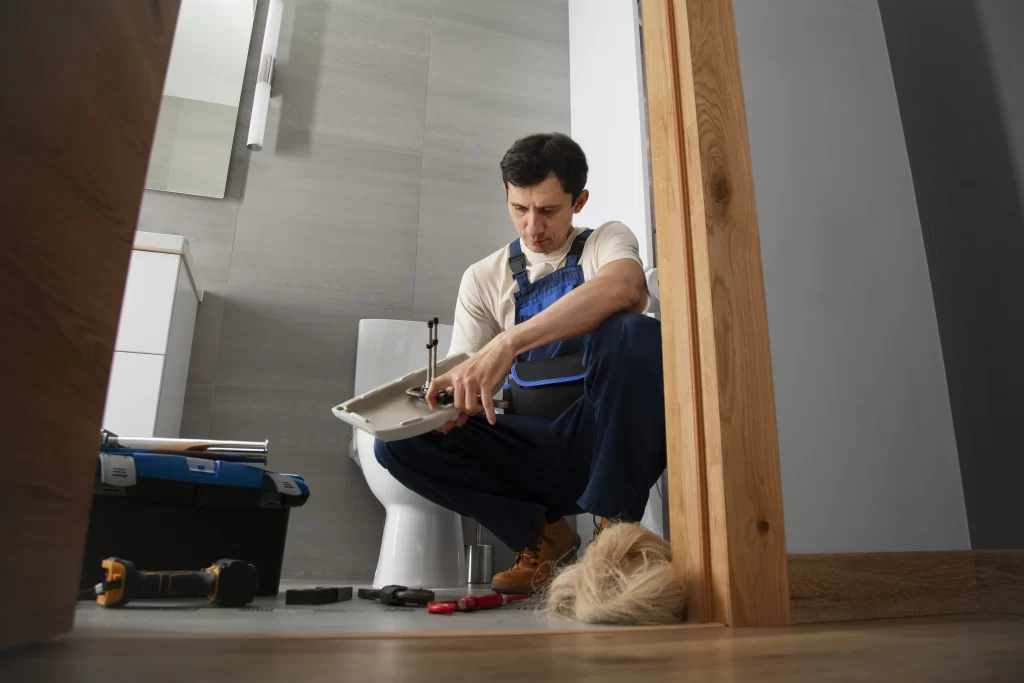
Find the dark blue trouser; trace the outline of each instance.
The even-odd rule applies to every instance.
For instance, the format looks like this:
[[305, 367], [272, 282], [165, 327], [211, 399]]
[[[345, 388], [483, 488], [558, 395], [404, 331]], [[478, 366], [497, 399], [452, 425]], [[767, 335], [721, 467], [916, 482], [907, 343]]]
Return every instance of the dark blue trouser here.
[[497, 425], [491, 426], [479, 415], [445, 435], [433, 432], [406, 440], [375, 444], [376, 459], [404, 486], [441, 506], [478, 521], [512, 549], [519, 550], [528, 544], [548, 510], [564, 516], [584, 512], [627, 521], [641, 520], [650, 490], [666, 467], [664, 398], [660, 322], [637, 313], [618, 313], [591, 334], [583, 356], [587, 370], [583, 396], [554, 422], [524, 416], [497, 415]]

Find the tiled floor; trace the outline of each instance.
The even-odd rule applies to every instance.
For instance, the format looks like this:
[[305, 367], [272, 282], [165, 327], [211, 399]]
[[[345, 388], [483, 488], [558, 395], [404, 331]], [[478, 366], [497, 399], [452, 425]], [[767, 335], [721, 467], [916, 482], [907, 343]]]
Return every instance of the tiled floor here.
[[[445, 632], [591, 630], [604, 628], [578, 623], [540, 612], [541, 604], [537, 598], [490, 610], [452, 615], [432, 615], [422, 607], [387, 607], [378, 602], [359, 599], [322, 606], [286, 605], [285, 589], [309, 587], [315, 584], [285, 581], [277, 598], [259, 598], [250, 606], [243, 608], [219, 608], [202, 599], [180, 599], [156, 601], [134, 601], [120, 609], [105, 608], [90, 602], [80, 602], [76, 610], [75, 634], [94, 636], [108, 631], [111, 635], [121, 632], [234, 633], [400, 634], [414, 632]], [[486, 589], [470, 591], [463, 588], [435, 592], [438, 599], [456, 599], [470, 593], [488, 593]], [[318, 585], [353, 586], [353, 594], [360, 584], [338, 582]]]

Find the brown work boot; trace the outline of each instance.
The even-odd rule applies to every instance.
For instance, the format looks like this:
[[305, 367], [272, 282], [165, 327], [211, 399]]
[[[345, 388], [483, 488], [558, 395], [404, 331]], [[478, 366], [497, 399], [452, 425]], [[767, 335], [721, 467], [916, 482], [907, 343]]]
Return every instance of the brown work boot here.
[[581, 543], [580, 539], [566, 519], [562, 518], [556, 522], [542, 525], [529, 545], [517, 554], [515, 562], [511, 568], [494, 576], [490, 588], [495, 592], [508, 594], [537, 592], [547, 585], [556, 569], [560, 566], [574, 561]]
[[604, 517], [599, 517], [595, 515], [594, 518], [594, 532], [590, 543], [592, 543], [597, 540], [601, 533], [606, 529], [616, 523], [616, 521], [612, 519]]

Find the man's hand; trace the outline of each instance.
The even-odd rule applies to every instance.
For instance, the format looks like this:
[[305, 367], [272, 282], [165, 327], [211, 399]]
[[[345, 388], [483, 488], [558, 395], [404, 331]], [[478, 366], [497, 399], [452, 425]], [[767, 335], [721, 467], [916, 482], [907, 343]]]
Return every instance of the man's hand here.
[[492, 394], [508, 374], [515, 359], [516, 353], [505, 334], [500, 334], [469, 359], [450, 371], [434, 379], [428, 389], [427, 400], [432, 410], [437, 408], [437, 394], [444, 389], [453, 393], [455, 407], [459, 408], [462, 412], [457, 420], [446, 424], [441, 430], [445, 433], [455, 426], [462, 426], [470, 416], [485, 411], [489, 424], [497, 423]]

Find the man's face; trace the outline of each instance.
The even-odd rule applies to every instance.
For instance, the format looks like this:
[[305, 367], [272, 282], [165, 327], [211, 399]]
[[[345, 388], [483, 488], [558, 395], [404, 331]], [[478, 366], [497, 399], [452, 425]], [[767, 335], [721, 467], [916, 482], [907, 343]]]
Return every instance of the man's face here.
[[585, 189], [574, 204], [571, 195], [564, 190], [558, 178], [552, 174], [539, 184], [527, 187], [507, 186], [508, 209], [517, 231], [528, 249], [536, 253], [552, 253], [563, 247], [572, 229], [572, 216], [583, 208], [589, 195]]

